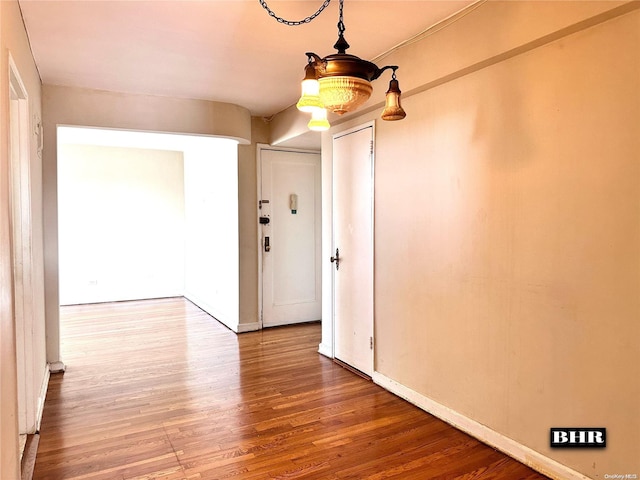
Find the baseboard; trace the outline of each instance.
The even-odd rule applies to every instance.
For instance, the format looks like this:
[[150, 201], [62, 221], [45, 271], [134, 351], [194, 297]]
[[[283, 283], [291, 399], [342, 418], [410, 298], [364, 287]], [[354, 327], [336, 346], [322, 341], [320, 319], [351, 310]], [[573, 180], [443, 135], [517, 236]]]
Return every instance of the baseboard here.
[[202, 300], [197, 296], [190, 293], [185, 292], [184, 297], [186, 299], [211, 316], [217, 321], [224, 325], [235, 333], [239, 333], [239, 323], [232, 324], [222, 319], [216, 314], [216, 309], [212, 305], [207, 302]]
[[250, 323], [240, 323], [238, 324], [237, 333], [243, 333], [252, 331], [256, 331], [261, 329], [260, 323], [258, 322], [254, 322]]
[[27, 436], [24, 453], [20, 460], [21, 480], [32, 480], [34, 471], [39, 441], [39, 434], [31, 434]]
[[60, 361], [56, 361], [58, 362], [53, 362], [49, 363], [49, 369], [50, 373], [55, 373], [53, 374], [60, 373], [64, 373], [66, 369], [66, 367], [64, 363]]
[[19, 457], [19, 461], [22, 462], [26, 448], [26, 446], [28, 438], [28, 434], [20, 434], [19, 437], [19, 453], [20, 453]]
[[582, 474], [493, 430], [486, 426], [447, 407], [375, 371], [371, 379], [377, 384], [449, 424], [515, 459], [537, 471], [553, 479], [560, 480], [589, 480], [589, 477]]
[[333, 358], [333, 351], [331, 345], [327, 345], [322, 343], [320, 343], [318, 349], [318, 353], [319, 353], [329, 358]]
[[50, 378], [50, 365], [46, 364], [45, 370], [37, 402], [36, 421], [36, 432], [39, 432], [43, 415], [44, 408], [47, 391]]

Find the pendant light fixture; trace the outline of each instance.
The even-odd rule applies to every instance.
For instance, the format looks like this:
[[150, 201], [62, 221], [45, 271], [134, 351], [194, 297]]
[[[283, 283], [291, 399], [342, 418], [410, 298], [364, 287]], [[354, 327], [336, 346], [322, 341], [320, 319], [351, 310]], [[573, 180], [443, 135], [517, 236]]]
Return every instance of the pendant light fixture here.
[[401, 92], [399, 88], [399, 84], [396, 78], [396, 74], [395, 73], [396, 67], [393, 67], [392, 79], [389, 84], [389, 88], [386, 93], [385, 107], [381, 115], [382, 120], [392, 121], [401, 120], [406, 117], [406, 113], [402, 107], [400, 102]]
[[[386, 96], [385, 107], [381, 116], [382, 120], [392, 121], [404, 119], [406, 114], [400, 103], [401, 92], [396, 77], [397, 66], [387, 66], [379, 68], [373, 63], [345, 52], [350, 46], [344, 37], [345, 28], [343, 20], [343, 0], [339, 0], [338, 39], [333, 47], [338, 52], [322, 58], [312, 52], [306, 52], [308, 61], [303, 79], [301, 96], [296, 106], [299, 110], [313, 114], [308, 126], [313, 130], [326, 130], [330, 126], [327, 119], [327, 111], [342, 115], [356, 110], [369, 99], [373, 90], [371, 82], [379, 77], [386, 70], [391, 69], [393, 73]], [[291, 22], [276, 16], [268, 7], [265, 0], [259, 0], [262, 6], [281, 23], [289, 25], [299, 25], [310, 22], [324, 10], [331, 0], [326, 0], [317, 12], [301, 21]]]

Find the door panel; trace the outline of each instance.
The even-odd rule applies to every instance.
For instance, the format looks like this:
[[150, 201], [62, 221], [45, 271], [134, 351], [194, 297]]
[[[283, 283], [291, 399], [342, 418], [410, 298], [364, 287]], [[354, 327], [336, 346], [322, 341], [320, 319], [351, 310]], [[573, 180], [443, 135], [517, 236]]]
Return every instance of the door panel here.
[[[261, 224], [262, 235], [263, 297], [263, 327], [319, 320], [321, 316], [321, 298], [320, 239], [321, 219], [320, 154], [273, 150], [261, 150], [261, 217], [270, 219], [268, 224]], [[295, 195], [295, 205], [292, 205], [292, 195]]]
[[373, 160], [372, 156], [373, 126], [369, 126], [345, 135], [333, 137], [333, 190], [334, 254], [339, 249], [339, 268], [334, 270], [334, 341], [335, 357], [368, 375], [373, 374]]

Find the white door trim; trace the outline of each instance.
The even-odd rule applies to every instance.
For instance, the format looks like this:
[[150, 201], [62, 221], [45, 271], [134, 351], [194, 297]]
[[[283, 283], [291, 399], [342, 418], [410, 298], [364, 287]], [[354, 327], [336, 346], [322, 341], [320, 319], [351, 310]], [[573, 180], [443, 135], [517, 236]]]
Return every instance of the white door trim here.
[[256, 172], [257, 183], [256, 222], [258, 224], [257, 233], [257, 243], [258, 253], [257, 257], [258, 263], [258, 329], [263, 329], [263, 259], [262, 230], [259, 223], [260, 211], [260, 203], [262, 199], [262, 153], [265, 151], [275, 151], [312, 154], [319, 154], [320, 152], [312, 150], [276, 147], [266, 144], [257, 143], [256, 148]]
[[9, 67], [10, 141], [9, 176], [10, 200], [10, 210], [14, 295], [14, 312], [18, 393], [19, 434], [31, 434], [37, 431], [39, 423], [39, 403], [43, 401], [34, 387], [37, 369], [34, 363], [33, 325], [35, 312], [33, 293], [32, 217], [31, 213], [30, 182], [30, 114], [28, 93], [11, 54], [9, 54]]

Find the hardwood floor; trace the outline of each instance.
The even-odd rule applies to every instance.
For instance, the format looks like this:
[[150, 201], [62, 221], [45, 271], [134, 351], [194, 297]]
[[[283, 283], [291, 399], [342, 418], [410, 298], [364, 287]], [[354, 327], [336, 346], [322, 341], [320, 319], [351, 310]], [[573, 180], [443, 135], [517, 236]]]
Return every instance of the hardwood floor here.
[[238, 336], [184, 299], [165, 299], [62, 308], [62, 355], [67, 367], [66, 373], [52, 376], [44, 412], [34, 479], [165, 479], [363, 479], [483, 479], [530, 480], [547, 478], [455, 429], [317, 353], [321, 326], [314, 324], [269, 329]]

